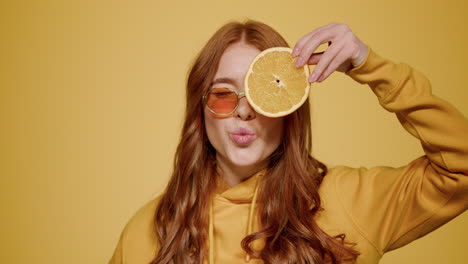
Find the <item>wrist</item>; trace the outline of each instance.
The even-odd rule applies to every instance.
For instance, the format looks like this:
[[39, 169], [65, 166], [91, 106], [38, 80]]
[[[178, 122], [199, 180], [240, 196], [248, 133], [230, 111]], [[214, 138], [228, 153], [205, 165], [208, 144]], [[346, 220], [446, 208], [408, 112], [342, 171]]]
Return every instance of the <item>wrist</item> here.
[[360, 66], [365, 60], [367, 56], [369, 51], [367, 45], [363, 44], [365, 43], [359, 43], [362, 45], [359, 45], [358, 54], [356, 58], [351, 61], [352, 67], [352, 68], [356, 68]]

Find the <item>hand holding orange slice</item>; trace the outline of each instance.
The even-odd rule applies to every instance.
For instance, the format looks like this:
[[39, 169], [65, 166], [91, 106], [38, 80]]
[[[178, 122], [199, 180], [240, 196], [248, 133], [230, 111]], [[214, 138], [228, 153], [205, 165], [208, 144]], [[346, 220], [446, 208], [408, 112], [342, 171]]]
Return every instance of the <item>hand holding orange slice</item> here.
[[275, 47], [264, 50], [254, 58], [249, 67], [244, 80], [245, 94], [248, 101], [255, 111], [263, 115], [270, 117], [279, 117], [287, 115], [298, 109], [306, 100], [309, 94], [310, 84], [308, 81], [309, 69], [307, 64], [299, 68], [295, 66], [296, 58], [292, 56], [292, 49], [284, 47]]

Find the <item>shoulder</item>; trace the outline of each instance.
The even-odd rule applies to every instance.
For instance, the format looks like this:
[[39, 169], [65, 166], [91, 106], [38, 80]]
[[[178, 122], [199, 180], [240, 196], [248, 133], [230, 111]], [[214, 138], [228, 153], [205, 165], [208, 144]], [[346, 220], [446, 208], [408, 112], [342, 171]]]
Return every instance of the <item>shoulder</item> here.
[[[379, 177], [383, 178], [390, 174], [397, 174], [402, 172], [406, 167], [402, 166], [403, 167], [396, 168], [389, 166], [378, 166], [367, 168], [369, 167], [357, 167], [343, 166], [341, 165], [330, 168], [324, 178], [324, 180], [334, 182], [334, 184], [359, 184], [365, 183], [366, 180], [374, 180], [373, 177]], [[350, 185], [345, 187], [351, 187]]]
[[130, 219], [125, 227], [125, 231], [127, 238], [131, 238], [133, 236], [139, 236], [140, 238], [144, 235], [154, 235], [155, 230], [154, 221], [154, 215], [158, 204], [163, 194], [160, 194], [148, 201], [142, 206], [138, 209]]
[[329, 168], [319, 188], [319, 193], [321, 201], [321, 206], [323, 210], [319, 211], [316, 220], [318, 224], [324, 231], [333, 236], [345, 233], [347, 242], [356, 243], [355, 249], [362, 253], [360, 259], [367, 263], [377, 263], [381, 255], [378, 249], [368, 237], [354, 217], [354, 210], [361, 206], [362, 201], [353, 197], [359, 187], [362, 176], [366, 174], [367, 170], [365, 167], [356, 168], [345, 166], [338, 166]]
[[126, 227], [127, 231], [131, 231], [135, 232], [144, 229], [148, 230], [154, 228], [153, 220], [156, 208], [158, 203], [161, 198], [161, 195], [159, 195], [147, 202], [137, 210], [128, 222]]
[[362, 167], [356, 168], [347, 166], [339, 165], [340, 166], [336, 166], [328, 168], [327, 174], [324, 177], [321, 186], [321, 188], [330, 189], [335, 189], [338, 182], [343, 182], [352, 183], [348, 181], [353, 181], [360, 175], [364, 173], [367, 169], [367, 168]]
[[[321, 199], [322, 205], [326, 210], [331, 211], [336, 211], [335, 214], [343, 210], [343, 199], [349, 200], [345, 198], [350, 190], [358, 188], [360, 175], [364, 174], [365, 168], [356, 168], [345, 166], [337, 166], [329, 168], [320, 185], [319, 190], [319, 194]], [[354, 194], [354, 191], [350, 192]]]
[[327, 173], [324, 177], [321, 183], [319, 188], [319, 192], [320, 196], [326, 200], [330, 198], [336, 199], [336, 196], [339, 191], [339, 186], [346, 185], [354, 185], [354, 181], [357, 179], [359, 174], [361, 174], [363, 169], [365, 170], [365, 168], [354, 168], [346, 166], [340, 166], [329, 167]]
[[369, 168], [365, 167], [336, 166], [329, 169], [323, 180], [319, 190], [319, 194], [326, 204], [334, 201], [338, 207], [351, 209], [362, 208], [367, 202], [374, 201], [377, 197], [382, 198], [388, 196], [390, 192], [399, 181], [399, 176], [404, 174], [405, 167], [395, 168], [387, 166], [378, 166]]
[[120, 242], [121, 244], [122, 255], [125, 263], [138, 263], [149, 262], [154, 258], [157, 248], [157, 243], [155, 235], [155, 231], [154, 216], [156, 208], [162, 196], [161, 193], [154, 198], [146, 203], [135, 212], [126, 225], [122, 233]]

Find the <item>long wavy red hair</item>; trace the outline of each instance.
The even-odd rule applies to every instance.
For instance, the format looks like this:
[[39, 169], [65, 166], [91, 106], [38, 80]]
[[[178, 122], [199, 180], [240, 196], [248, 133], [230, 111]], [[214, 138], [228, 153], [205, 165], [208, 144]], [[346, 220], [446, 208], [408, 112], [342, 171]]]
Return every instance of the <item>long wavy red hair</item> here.
[[[175, 156], [172, 176], [157, 207], [154, 219], [159, 247], [157, 254], [151, 264], [172, 263], [201, 263], [207, 256], [208, 213], [209, 202], [216, 186], [215, 167], [215, 151], [209, 141], [205, 130], [202, 97], [209, 88], [218, 67], [221, 56], [228, 46], [241, 40], [262, 51], [271, 47], [289, 47], [288, 43], [271, 27], [258, 21], [248, 20], [244, 23], [230, 22], [221, 27], [209, 40], [197, 56], [189, 72], [186, 88], [186, 105], [185, 120], [180, 141]], [[252, 256], [261, 259], [266, 263], [341, 263], [355, 260], [359, 253], [344, 241], [344, 234], [333, 236], [326, 234], [317, 224], [314, 217], [321, 208], [321, 203], [318, 191], [320, 184], [327, 171], [327, 167], [311, 156], [312, 138], [309, 103], [308, 101], [296, 111], [285, 118], [284, 140], [269, 158], [268, 174], [263, 177], [259, 187], [258, 204], [258, 212], [261, 230], [245, 237], [241, 243], [242, 248]], [[257, 239], [263, 239], [266, 246], [259, 252], [253, 250], [250, 245]]]

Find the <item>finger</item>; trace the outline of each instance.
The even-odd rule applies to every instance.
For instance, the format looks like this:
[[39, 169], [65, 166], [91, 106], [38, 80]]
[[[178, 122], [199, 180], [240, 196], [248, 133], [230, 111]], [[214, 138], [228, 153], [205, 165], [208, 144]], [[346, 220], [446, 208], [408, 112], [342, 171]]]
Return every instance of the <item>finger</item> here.
[[317, 33], [323, 30], [323, 27], [321, 27], [309, 33], [300, 39], [296, 44], [293, 50], [292, 55], [294, 57], [298, 56], [307, 42]]
[[[309, 65], [313, 65], [317, 64], [320, 59], [320, 58], [324, 52], [324, 51], [320, 52], [317, 52], [312, 54], [309, 59], [306, 63]], [[331, 43], [331, 41], [327, 42], [329, 43], [328, 45], [332, 44]]]
[[314, 82], [319, 80], [319, 79], [323, 80], [324, 79], [322, 75], [323, 75], [324, 71], [328, 68], [333, 60], [337, 57], [341, 50], [344, 45], [344, 44], [340, 43], [336, 43], [330, 47], [327, 51], [321, 58], [321, 59], [317, 65], [314, 69], [309, 79], [310, 82]]
[[300, 39], [298, 41], [294, 47], [293, 51], [292, 56], [295, 57], [300, 54], [302, 50], [305, 45], [313, 36], [319, 32], [323, 31], [325, 29], [330, 27], [334, 25], [336, 23], [331, 23], [327, 25], [316, 29], [313, 31], [307, 34]]
[[316, 81], [321, 82], [327, 78], [335, 71], [344, 63], [349, 59], [350, 53], [349, 55], [344, 46], [328, 66], [319, 77]]
[[336, 57], [343, 47], [344, 46], [344, 42], [336, 42], [328, 48], [326, 52], [322, 55], [320, 60], [317, 65], [313, 71], [312, 75], [310, 76], [309, 81], [312, 82], [316, 81], [322, 74], [324, 70], [328, 67], [331, 61]]
[[308, 65], [316, 65], [320, 60], [320, 59], [322, 56], [324, 52], [320, 52], [318, 53], [313, 53], [307, 62]]
[[[324, 43], [327, 43], [336, 36], [337, 32], [337, 31], [333, 29], [334, 25], [333, 25], [327, 30], [323, 30], [314, 34], [314, 36], [309, 39], [300, 52], [300, 54], [296, 62], [296, 66], [298, 67], [303, 66], [305, 62], [309, 59], [311, 55], [318, 47], [319, 46]], [[329, 46], [333, 48], [334, 45]]]

